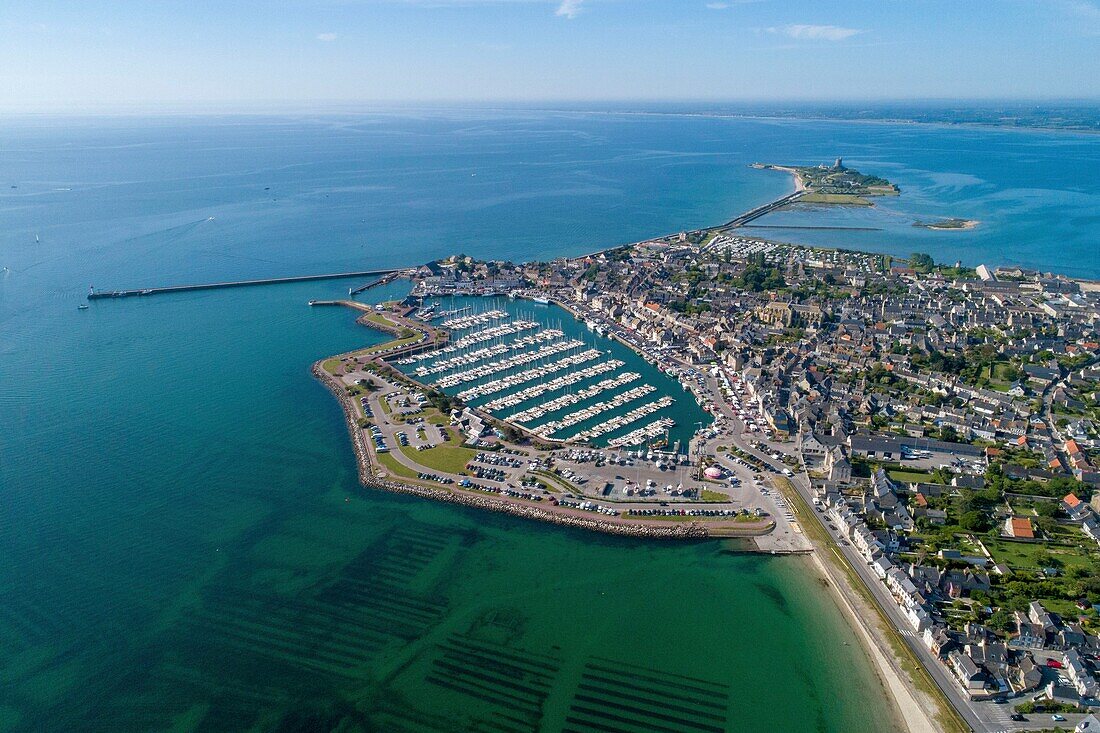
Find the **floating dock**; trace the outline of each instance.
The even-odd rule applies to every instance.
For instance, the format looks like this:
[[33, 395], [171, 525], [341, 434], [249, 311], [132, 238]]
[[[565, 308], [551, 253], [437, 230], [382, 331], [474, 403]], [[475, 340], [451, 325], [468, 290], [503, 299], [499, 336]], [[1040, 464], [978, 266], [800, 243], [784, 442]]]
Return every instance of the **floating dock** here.
[[106, 291], [91, 290], [87, 296], [88, 300], [152, 295], [239, 287], [316, 281], [356, 277], [385, 276], [392, 276], [408, 268], [393, 268], [387, 269], [298, 276], [250, 280], [233, 281], [137, 289]]

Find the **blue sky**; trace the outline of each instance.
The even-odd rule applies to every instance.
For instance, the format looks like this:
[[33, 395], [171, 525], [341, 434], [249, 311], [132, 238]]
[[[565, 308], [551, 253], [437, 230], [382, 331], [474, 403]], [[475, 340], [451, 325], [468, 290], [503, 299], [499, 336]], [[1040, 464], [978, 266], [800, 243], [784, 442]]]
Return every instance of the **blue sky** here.
[[1100, 0], [190, 0], [109, 0], [105, 2], [7, 0], [0, 8], [0, 109], [17, 110], [208, 104], [230, 106], [295, 105], [321, 100], [352, 102], [450, 100], [823, 100], [940, 98], [1100, 98]]

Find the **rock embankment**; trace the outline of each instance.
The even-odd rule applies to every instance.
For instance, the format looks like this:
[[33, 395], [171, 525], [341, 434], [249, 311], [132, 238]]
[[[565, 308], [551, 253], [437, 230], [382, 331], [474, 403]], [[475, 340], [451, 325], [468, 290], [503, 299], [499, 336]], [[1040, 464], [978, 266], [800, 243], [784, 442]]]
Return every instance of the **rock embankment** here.
[[358, 426], [355, 410], [342, 385], [321, 367], [322, 361], [317, 361], [311, 371], [334, 395], [342, 406], [348, 431], [356, 454], [360, 481], [366, 487], [418, 496], [427, 499], [464, 505], [567, 526], [612, 534], [653, 539], [699, 539], [709, 536], [706, 528], [694, 523], [687, 523], [674, 526], [665, 525], [651, 526], [613, 521], [558, 512], [539, 507], [486, 496], [454, 492], [444, 489], [376, 477], [363, 430]]

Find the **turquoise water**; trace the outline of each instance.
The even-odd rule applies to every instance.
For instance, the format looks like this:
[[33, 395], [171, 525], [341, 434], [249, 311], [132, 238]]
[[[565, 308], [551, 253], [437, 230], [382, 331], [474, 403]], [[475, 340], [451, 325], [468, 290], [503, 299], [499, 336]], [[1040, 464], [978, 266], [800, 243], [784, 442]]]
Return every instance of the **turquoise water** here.
[[[560, 359], [564, 356], [595, 348], [602, 352], [600, 356], [582, 364], [582, 368], [613, 359], [624, 363], [613, 370], [589, 377], [567, 387], [549, 391], [515, 406], [498, 409], [491, 414], [504, 419], [531, 406], [544, 404], [568, 392], [574, 393], [601, 381], [628, 372], [638, 373], [639, 378], [623, 386], [549, 413], [525, 426], [531, 429], [551, 420], [559, 420], [570, 413], [612, 399], [614, 395], [642, 385], [652, 385], [656, 391], [618, 407], [601, 411], [599, 415], [555, 433], [553, 437], [566, 438], [666, 395], [676, 400], [672, 404], [592, 440], [596, 446], [605, 446], [609, 440], [629, 433], [662, 418], [671, 418], [676, 423], [667, 432], [669, 450], [680, 442], [680, 451], [686, 453], [691, 436], [699, 425], [710, 425], [712, 417], [699, 407], [691, 393], [683, 389], [680, 384], [631, 350], [614, 340], [590, 331], [567, 311], [553, 304], [546, 305], [504, 297], [486, 298], [440, 298], [440, 309], [469, 308], [468, 314], [500, 309], [510, 314], [508, 318], [488, 324], [454, 331], [453, 338], [459, 339], [472, 332], [494, 325], [520, 319], [541, 323], [541, 328], [521, 332], [500, 341], [507, 345], [519, 338], [551, 327], [563, 333], [559, 340], [582, 341], [583, 345], [534, 363], [521, 365], [443, 390], [451, 394]], [[482, 407], [490, 401], [538, 384], [540, 380], [532, 380], [502, 391], [469, 399], [471, 406]], [[540, 345], [536, 344], [523, 348], [517, 348], [496, 358], [502, 359], [521, 354], [536, 354]], [[397, 366], [413, 377], [418, 363]], [[421, 381], [430, 383], [444, 374], [425, 376]], [[547, 377], [545, 381], [569, 372], [561, 371]], [[471, 348], [481, 348], [491, 344], [487, 342]], [[461, 367], [448, 373], [470, 368]]]
[[[1031, 133], [993, 134], [986, 149], [965, 131], [806, 123], [466, 112], [345, 118], [25, 119], [0, 122], [0, 388], [0, 730], [453, 729], [457, 727], [563, 728], [570, 716], [593, 723], [627, 715], [637, 728], [683, 695], [717, 729], [880, 730], [886, 703], [835, 607], [802, 564], [727, 554], [718, 542], [668, 546], [621, 541], [360, 490], [340, 410], [308, 372], [316, 358], [380, 340], [341, 309], [309, 309], [307, 299], [341, 296], [348, 282], [311, 283], [93, 303], [88, 312], [75, 310], [88, 286], [121, 287], [321, 272], [416, 262], [458, 251], [519, 260], [568, 254], [720, 220], [789, 190], [787, 177], [747, 169], [752, 160], [870, 159], [943, 175], [979, 170], [989, 201], [982, 213], [943, 211], [991, 223], [973, 233], [943, 233], [970, 263], [1003, 249], [1022, 261], [1096, 276], [1096, 178], [1083, 174], [1098, 145], [1092, 137]], [[1014, 155], [1038, 161], [1024, 196], [997, 163]], [[909, 195], [923, 174], [891, 171]], [[500, 695], [501, 677], [524, 682], [512, 697]], [[1067, 217], [1057, 209], [1061, 198], [1079, 202]]]

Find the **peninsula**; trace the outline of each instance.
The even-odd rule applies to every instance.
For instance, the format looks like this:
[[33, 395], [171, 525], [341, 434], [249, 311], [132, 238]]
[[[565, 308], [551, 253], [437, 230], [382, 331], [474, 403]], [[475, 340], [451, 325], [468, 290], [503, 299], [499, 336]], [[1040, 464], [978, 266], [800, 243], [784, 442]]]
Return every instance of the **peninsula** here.
[[784, 171], [794, 176], [796, 181], [796, 192], [801, 194], [789, 204], [815, 204], [861, 206], [871, 206], [870, 197], [899, 195], [900, 191], [896, 185], [883, 178], [863, 174], [855, 170], [845, 167], [841, 158], [837, 158], [832, 165], [804, 166], [793, 166], [756, 163], [753, 168]]
[[811, 554], [873, 645], [883, 679], [902, 680], [899, 705], [932, 712], [927, 728], [995, 730], [1011, 717], [1045, 712], [1079, 718], [1096, 695], [1094, 653], [1100, 646], [1100, 469], [1100, 293], [1089, 283], [1017, 268], [941, 266], [919, 253], [904, 261], [878, 254], [807, 247], [752, 238], [726, 226], [668, 236], [573, 258], [521, 264], [456, 256], [399, 272], [412, 283], [407, 298], [374, 305], [349, 300], [330, 303], [356, 310], [361, 324], [388, 332], [392, 341], [317, 361], [313, 371], [342, 402], [364, 485], [599, 531], [658, 538], [730, 537], [762, 552]]

